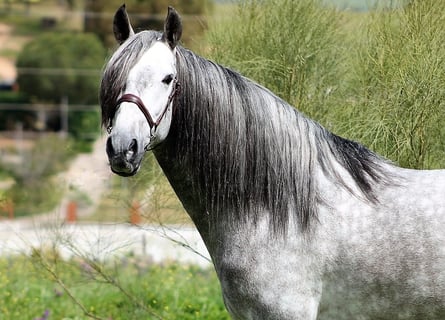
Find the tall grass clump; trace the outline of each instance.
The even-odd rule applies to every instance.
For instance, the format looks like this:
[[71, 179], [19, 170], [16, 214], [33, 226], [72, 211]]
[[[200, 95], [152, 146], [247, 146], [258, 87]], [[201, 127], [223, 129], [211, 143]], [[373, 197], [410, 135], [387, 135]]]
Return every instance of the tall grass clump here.
[[390, 6], [377, 6], [367, 13], [339, 12], [315, 0], [250, 0], [241, 2], [231, 16], [220, 19], [220, 23], [212, 26], [208, 34], [210, 58], [234, 69], [264, 85], [294, 106], [336, 133], [358, 141], [402, 166], [419, 169], [445, 167], [445, 110], [444, 105], [445, 61], [445, 2], [429, 0], [396, 1]]
[[395, 161], [402, 166], [413, 168], [432, 168], [445, 167], [445, 133], [444, 129], [445, 117], [445, 39], [445, 2], [429, 0], [414, 0], [394, 10], [378, 10], [370, 14], [365, 25], [366, 32], [355, 47], [351, 56], [349, 87], [350, 97], [345, 100], [350, 108], [350, 114], [344, 113], [343, 130], [349, 135], [363, 142], [373, 149]]
[[338, 66], [339, 54], [337, 43], [337, 31], [339, 17], [335, 11], [322, 6], [318, 1], [308, 0], [275, 0], [259, 1], [241, 1], [233, 15], [227, 19], [223, 19], [216, 25], [212, 26], [208, 34], [210, 49], [210, 58], [221, 64], [228, 66], [264, 85], [300, 110], [317, 119], [324, 119], [329, 108], [330, 98], [337, 87], [339, 70]]

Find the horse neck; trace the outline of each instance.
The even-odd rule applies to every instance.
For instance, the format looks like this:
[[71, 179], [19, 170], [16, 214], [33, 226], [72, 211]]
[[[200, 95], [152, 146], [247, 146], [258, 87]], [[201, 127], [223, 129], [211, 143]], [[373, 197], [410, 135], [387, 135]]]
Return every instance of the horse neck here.
[[316, 156], [307, 154], [302, 157], [299, 152], [315, 152], [313, 148], [299, 146], [300, 142], [307, 139], [309, 132], [300, 135], [300, 131], [308, 131], [311, 123], [292, 108], [265, 89], [230, 70], [199, 57], [188, 51], [180, 49], [178, 55], [178, 77], [182, 92], [176, 99], [169, 136], [156, 153], [159, 161], [177, 194], [194, 221], [200, 224], [217, 226], [222, 230], [245, 223], [253, 225], [267, 213], [273, 228], [278, 233], [285, 233], [290, 219], [289, 212], [294, 211], [302, 212], [301, 216], [291, 218], [298, 224], [306, 226], [315, 212], [315, 182], [310, 178]]
[[267, 214], [271, 227], [276, 234], [286, 234], [289, 223], [296, 223], [304, 232], [317, 218], [318, 206], [321, 201], [319, 197], [319, 178], [371, 202], [375, 201], [374, 186], [388, 183], [389, 178], [380, 158], [362, 146], [332, 134], [313, 121], [307, 118], [267, 90], [228, 69], [223, 68], [179, 47], [178, 56], [178, 77], [182, 92], [176, 99], [169, 136], [156, 153], [160, 164], [188, 213], [202, 232], [213, 232], [217, 229], [224, 232], [232, 227], [245, 224], [254, 225]]

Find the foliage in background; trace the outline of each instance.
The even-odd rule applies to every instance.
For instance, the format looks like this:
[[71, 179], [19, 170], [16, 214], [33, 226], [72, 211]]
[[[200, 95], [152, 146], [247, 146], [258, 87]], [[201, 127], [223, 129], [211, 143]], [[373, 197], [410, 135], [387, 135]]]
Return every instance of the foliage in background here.
[[338, 29], [339, 17], [334, 10], [325, 9], [315, 1], [301, 0], [302, 1], [282, 0], [258, 1], [253, 0], [242, 2], [239, 7], [237, 13], [210, 30], [209, 34], [210, 48], [210, 57], [222, 64], [231, 67], [262, 84], [300, 110], [307, 113], [311, 116], [320, 119], [324, 118], [331, 102], [331, 96], [338, 86], [338, 76], [341, 71], [338, 67], [339, 54], [338, 47]]
[[[260, 1], [250, 0], [239, 5], [237, 14], [223, 21], [209, 32], [210, 57], [220, 63], [231, 67], [264, 85], [299, 109], [335, 132], [363, 143], [372, 149], [405, 167], [422, 168], [445, 167], [444, 104], [445, 28], [445, 3], [428, 0], [413, 0], [409, 4], [393, 10], [378, 10], [366, 15], [348, 12], [339, 12], [322, 5], [316, 0], [276, 0]], [[355, 23], [349, 23], [349, 19], [356, 19]], [[369, 22], [362, 25], [359, 20]]]
[[80, 152], [90, 152], [92, 148], [92, 143], [98, 136], [100, 132], [100, 123], [101, 121], [99, 108], [97, 107], [91, 110], [73, 111], [70, 110], [68, 114], [68, 131], [75, 140]]
[[402, 0], [398, 1], [392, 0], [321, 0], [324, 5], [335, 7], [344, 10], [349, 10], [358, 12], [359, 11], [363, 12], [376, 9], [377, 8], [384, 9], [386, 10], [396, 8], [400, 6], [402, 2], [408, 2], [411, 0]]
[[[136, 32], [143, 30], [157, 30], [162, 31], [168, 6], [174, 6], [187, 22], [184, 24], [183, 41], [191, 43], [193, 39], [202, 35], [207, 25], [206, 16], [212, 9], [213, 0], [190, 0], [186, 1], [180, 0], [129, 0], [124, 2], [130, 17], [131, 22]], [[119, 0], [90, 0], [86, 1], [85, 10], [91, 12], [98, 13], [95, 15], [89, 15], [85, 17], [85, 31], [96, 33], [106, 46], [112, 48], [117, 45], [112, 32], [112, 25], [113, 15], [123, 2]]]
[[17, 60], [17, 65], [19, 72], [17, 80], [21, 91], [28, 95], [33, 101], [59, 103], [63, 97], [68, 97], [69, 103], [80, 104], [97, 104], [97, 93], [100, 74], [98, 70], [104, 62], [105, 56], [105, 50], [100, 41], [93, 34], [71, 33], [47, 33], [37, 37], [25, 45]]
[[[0, 130], [7, 130], [16, 127], [16, 123], [22, 123], [24, 129], [28, 129], [32, 128], [35, 120], [35, 115], [33, 111], [27, 110], [0, 110]], [[0, 104], [24, 104], [29, 103], [29, 98], [22, 93], [11, 91], [0, 91]]]
[[[99, 70], [105, 59], [105, 49], [95, 35], [91, 34], [71, 33], [47, 33], [37, 37], [25, 45], [17, 60], [17, 65], [19, 69], [18, 82], [21, 92], [25, 94], [35, 103], [41, 102], [58, 104], [65, 100], [69, 104], [76, 104], [93, 105], [92, 110], [74, 111], [69, 112], [68, 128], [73, 137], [82, 140], [94, 140], [99, 132], [100, 120], [97, 106], [97, 94], [100, 74]], [[52, 128], [57, 129], [61, 127], [60, 116], [54, 115], [52, 122]]]
[[13, 186], [5, 192], [5, 197], [15, 203], [15, 216], [25, 216], [44, 212], [54, 208], [59, 202], [64, 190], [55, 178], [55, 174], [65, 169], [68, 161], [73, 155], [72, 143], [66, 140], [62, 140], [56, 135], [49, 135], [45, 138], [39, 139], [33, 148], [29, 150], [23, 150], [21, 157], [22, 161], [18, 163], [0, 163], [4, 171], [8, 172], [9, 176], [13, 177], [15, 182]]
[[378, 11], [371, 14], [365, 26], [367, 34], [360, 39], [352, 55], [347, 89], [350, 97], [345, 97], [350, 110], [343, 122], [351, 127], [344, 129], [349, 135], [363, 141], [375, 150], [386, 155], [403, 166], [414, 168], [434, 168], [445, 167], [445, 92], [442, 87], [445, 82], [445, 33], [445, 3], [429, 0], [412, 0], [410, 4], [394, 11]]

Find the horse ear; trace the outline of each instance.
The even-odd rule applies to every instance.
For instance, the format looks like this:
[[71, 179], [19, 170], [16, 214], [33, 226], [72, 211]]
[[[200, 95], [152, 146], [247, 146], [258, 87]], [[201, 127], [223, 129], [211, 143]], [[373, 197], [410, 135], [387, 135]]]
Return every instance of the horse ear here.
[[181, 37], [182, 33], [182, 24], [181, 19], [178, 13], [173, 7], [169, 6], [168, 9], [168, 13], [165, 21], [164, 28], [164, 36], [163, 36], [165, 40], [169, 45], [171, 49], [175, 48]]
[[113, 26], [113, 30], [115, 38], [119, 44], [121, 44], [131, 36], [135, 34], [132, 27], [127, 13], [125, 4], [123, 4], [116, 12], [114, 17]]

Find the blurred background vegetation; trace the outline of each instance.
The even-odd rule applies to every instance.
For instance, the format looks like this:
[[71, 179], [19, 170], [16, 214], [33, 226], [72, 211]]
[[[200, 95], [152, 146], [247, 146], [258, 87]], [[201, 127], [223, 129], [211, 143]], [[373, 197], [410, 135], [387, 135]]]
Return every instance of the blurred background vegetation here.
[[[48, 210], [56, 206], [64, 192], [63, 188], [57, 187], [54, 178], [56, 174], [67, 167], [67, 162], [81, 152], [90, 152], [94, 141], [100, 137], [100, 112], [97, 104], [98, 86], [102, 67], [116, 46], [112, 30], [112, 19], [117, 8], [122, 5], [122, 1], [72, 0], [38, 0], [30, 1], [9, 0], [0, 2], [0, 96], [0, 153], [2, 157], [0, 164], [0, 181], [8, 181], [2, 189], [2, 201], [13, 201], [16, 215], [30, 215]], [[208, 0], [173, 1], [130, 0], [126, 2], [135, 30], [148, 29], [162, 29], [168, 4], [176, 6], [183, 16], [185, 23], [185, 43], [199, 42], [207, 26], [207, 18], [213, 7], [213, 2]], [[3, 74], [4, 65], [15, 70], [10, 74]], [[46, 170], [35, 170], [35, 165], [44, 166]]]
[[[341, 0], [335, 1], [248, 0], [239, 2], [202, 0], [130, 0], [126, 3], [134, 29], [162, 29], [167, 5], [174, 5], [182, 15], [184, 24], [183, 45], [210, 59], [234, 69], [264, 85], [303, 112], [336, 133], [360, 142], [398, 164], [410, 168], [445, 168], [444, 146], [444, 92], [441, 87], [444, 82], [444, 3], [430, 0], [380, 1]], [[116, 46], [112, 33], [112, 17], [121, 0], [11, 1], [0, 3], [1, 25], [9, 27], [10, 36], [0, 49], [0, 58], [14, 63], [17, 73], [15, 79], [1, 79], [0, 102], [0, 128], [2, 137], [17, 142], [1, 147], [0, 179], [13, 181], [14, 186], [1, 193], [14, 201], [27, 206], [25, 199], [36, 200], [27, 196], [28, 185], [19, 173], [24, 163], [45, 162], [52, 163], [54, 159], [43, 159], [42, 148], [55, 148], [57, 136], [64, 141], [56, 151], [64, 156], [53, 157], [66, 164], [48, 166], [48, 170], [38, 178], [45, 184], [79, 152], [87, 152], [100, 135], [97, 90], [102, 66]], [[152, 168], [130, 182], [143, 198], [154, 180], [167, 184], [154, 161], [147, 160]], [[119, 182], [114, 183], [110, 195], [123, 192]], [[57, 199], [49, 201], [39, 207], [48, 208], [57, 203]], [[181, 210], [176, 202], [171, 210]], [[25, 146], [25, 151], [16, 149], [18, 145]], [[41, 144], [40, 139], [53, 142]]]
[[[174, 5], [182, 15], [184, 22], [184, 45], [202, 55], [234, 69], [264, 85], [303, 112], [336, 133], [360, 142], [401, 166], [420, 169], [445, 167], [444, 147], [444, 92], [441, 87], [444, 82], [444, 3], [430, 0], [380, 1], [340, 0], [336, 2], [276, 0], [259, 1], [249, 0], [239, 2], [202, 0], [179, 1], [129, 0], [126, 4], [135, 29], [161, 29], [167, 5]], [[0, 180], [12, 179], [15, 186], [6, 191], [13, 201], [23, 203], [28, 185], [18, 175], [23, 163], [53, 161], [40, 158], [46, 152], [17, 150], [14, 146], [24, 145], [28, 148], [53, 148], [56, 143], [37, 143], [56, 133], [65, 141], [56, 152], [66, 154], [56, 159], [66, 162], [77, 153], [91, 150], [91, 145], [100, 135], [97, 90], [102, 66], [116, 46], [112, 37], [112, 17], [121, 0], [99, 1], [49, 1], [11, 1], [0, 3], [1, 24], [10, 28], [8, 41], [0, 50], [0, 58], [14, 62], [17, 74], [11, 83], [3, 78], [0, 93], [0, 128], [3, 137], [17, 142], [17, 137], [32, 142], [1, 145]], [[163, 178], [153, 161], [147, 160], [157, 168], [139, 176], [144, 181], [153, 181], [152, 176]], [[67, 165], [50, 165], [54, 170], [41, 175], [42, 181], [49, 181], [58, 169]], [[140, 183], [135, 179], [134, 185], [146, 190], [149, 183]], [[25, 157], [38, 157], [35, 161]]]

